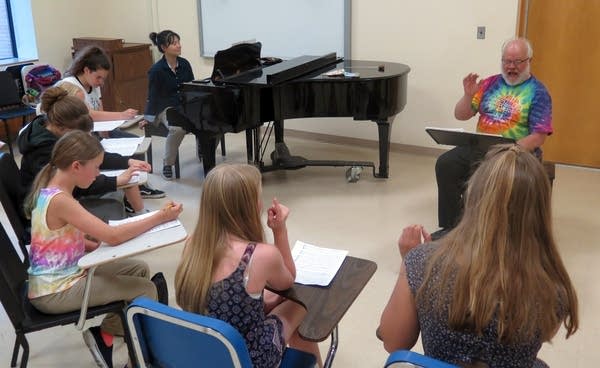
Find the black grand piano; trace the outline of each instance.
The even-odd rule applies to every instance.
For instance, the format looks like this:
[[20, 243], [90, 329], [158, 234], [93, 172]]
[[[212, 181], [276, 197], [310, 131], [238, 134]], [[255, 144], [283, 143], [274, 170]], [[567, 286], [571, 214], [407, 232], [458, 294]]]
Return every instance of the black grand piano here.
[[[372, 167], [375, 177], [387, 178], [390, 172], [388, 168], [391, 126], [394, 116], [402, 110], [406, 103], [407, 75], [411, 68], [404, 64], [374, 61], [342, 60], [333, 53], [322, 56], [304, 56], [270, 65], [264, 65], [258, 61], [247, 70], [234, 70], [230, 67], [225, 76], [218, 66], [217, 54], [212, 78], [183, 84], [181, 89], [183, 97], [183, 114], [187, 122], [180, 124], [197, 135], [201, 146], [205, 174], [215, 165], [215, 151], [217, 138], [224, 133], [246, 131], [248, 162], [256, 165], [263, 171], [283, 169], [296, 169], [308, 166], [349, 166], [347, 173], [349, 182], [358, 180], [361, 167]], [[360, 161], [307, 160], [302, 157], [291, 155], [284, 141], [284, 119], [312, 117], [351, 117], [355, 120], [370, 120], [377, 123], [379, 136], [379, 168], [377, 172], [372, 162]], [[275, 137], [275, 148], [271, 155], [272, 164], [266, 165], [263, 161], [264, 150], [273, 130]], [[272, 122], [261, 137], [259, 128], [266, 122]], [[326, 73], [343, 70], [347, 73], [332, 77]], [[183, 117], [168, 116], [170, 123]]]

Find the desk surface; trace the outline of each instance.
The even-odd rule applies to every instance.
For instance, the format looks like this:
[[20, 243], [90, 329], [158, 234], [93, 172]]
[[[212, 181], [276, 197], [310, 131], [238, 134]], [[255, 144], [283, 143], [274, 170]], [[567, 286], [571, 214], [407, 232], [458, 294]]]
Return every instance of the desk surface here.
[[145, 233], [116, 246], [110, 246], [104, 243], [98, 248], [82, 257], [78, 262], [78, 266], [85, 269], [107, 263], [115, 259], [132, 256], [183, 241], [187, 237], [187, 233], [183, 225], [174, 227], [151, 233]]
[[346, 312], [360, 293], [377, 269], [376, 262], [355, 257], [347, 256], [338, 272], [328, 287], [294, 284], [292, 288], [278, 293], [305, 306], [308, 312], [298, 330], [300, 335], [307, 340], [319, 342], [328, 338]]

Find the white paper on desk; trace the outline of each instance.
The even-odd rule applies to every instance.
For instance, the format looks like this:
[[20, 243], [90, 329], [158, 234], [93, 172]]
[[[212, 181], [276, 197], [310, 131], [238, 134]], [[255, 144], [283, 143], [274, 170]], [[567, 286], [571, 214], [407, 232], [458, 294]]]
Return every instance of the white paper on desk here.
[[144, 137], [132, 137], [130, 138], [112, 138], [102, 139], [101, 143], [105, 151], [108, 152], [117, 153], [123, 156], [130, 156], [134, 154], [138, 147], [143, 141]]
[[[147, 180], [147, 173], [143, 171], [134, 171], [128, 183], [128, 184], [145, 183]], [[99, 173], [108, 177], [116, 177], [120, 175], [126, 171], [127, 170], [103, 170]]]
[[[158, 212], [158, 210], [143, 214], [126, 218], [121, 220], [109, 220], [109, 226], [117, 226], [119, 225], [133, 222], [138, 221], [151, 216]], [[178, 226], [182, 226], [181, 222], [177, 219], [172, 221], [166, 222], [156, 226], [145, 232], [146, 234], [155, 232], [159, 231]]]
[[301, 241], [296, 241], [292, 251], [292, 255], [296, 268], [296, 277], [295, 282], [300, 284], [326, 286], [330, 284], [341, 266], [348, 252], [345, 250], [340, 250], [315, 246]]
[[126, 120], [114, 120], [112, 121], [100, 121], [94, 122], [93, 131], [100, 131], [98, 132], [107, 131], [111, 131], [121, 126], [125, 121]]

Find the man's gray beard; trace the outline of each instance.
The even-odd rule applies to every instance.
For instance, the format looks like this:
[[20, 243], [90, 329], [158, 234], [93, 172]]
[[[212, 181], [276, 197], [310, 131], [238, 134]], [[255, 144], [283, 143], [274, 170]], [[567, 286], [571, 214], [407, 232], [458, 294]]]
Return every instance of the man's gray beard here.
[[513, 82], [509, 81], [507, 74], [503, 71], [502, 72], [502, 76], [506, 84], [511, 85], [509, 86], [514, 86], [518, 85], [522, 83], [531, 77], [530, 70], [530, 65], [528, 65], [526, 69], [521, 73], [520, 72], [519, 76], [516, 81]]

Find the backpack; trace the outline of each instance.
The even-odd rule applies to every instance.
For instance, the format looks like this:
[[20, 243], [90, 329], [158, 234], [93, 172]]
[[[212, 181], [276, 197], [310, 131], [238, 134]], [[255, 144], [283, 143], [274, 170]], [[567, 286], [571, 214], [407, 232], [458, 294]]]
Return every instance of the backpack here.
[[40, 96], [43, 91], [52, 86], [61, 79], [61, 74], [59, 70], [49, 65], [39, 65], [30, 70], [25, 77], [26, 87], [25, 91], [31, 101], [31, 99], [39, 103]]

